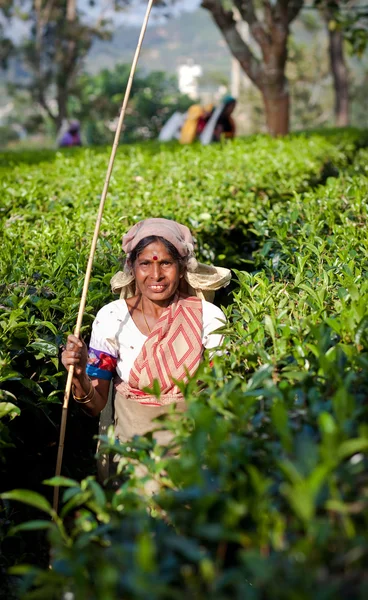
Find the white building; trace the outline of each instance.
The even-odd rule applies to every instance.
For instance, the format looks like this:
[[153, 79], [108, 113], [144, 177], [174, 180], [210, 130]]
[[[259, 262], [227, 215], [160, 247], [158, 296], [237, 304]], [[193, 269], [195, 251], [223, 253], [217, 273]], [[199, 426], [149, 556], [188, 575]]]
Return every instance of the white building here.
[[187, 95], [194, 100], [198, 98], [198, 79], [202, 74], [202, 68], [199, 64], [194, 64], [193, 61], [189, 61], [185, 64], [183, 64], [178, 67], [178, 84], [180, 92]]

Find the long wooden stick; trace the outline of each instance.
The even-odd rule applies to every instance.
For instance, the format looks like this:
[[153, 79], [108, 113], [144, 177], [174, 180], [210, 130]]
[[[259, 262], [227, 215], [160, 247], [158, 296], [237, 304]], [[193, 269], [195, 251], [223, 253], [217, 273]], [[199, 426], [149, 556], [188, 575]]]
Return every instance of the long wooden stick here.
[[[131, 90], [133, 79], [149, 17], [154, 0], [148, 0], [148, 3], [138, 42], [131, 68], [117, 127], [112, 148], [105, 181], [102, 193], [93, 237], [87, 266], [77, 320], [74, 335], [79, 337], [87, 296], [93, 261], [97, 243], [102, 217], [110, 179], [118, 145], [127, 105]], [[67, 417], [69, 399], [74, 371], [74, 365], [70, 365], [64, 395], [59, 443], [56, 467], [55, 476], [59, 476], [61, 472]], [[53, 507], [56, 512], [58, 508], [59, 496], [59, 486], [55, 486], [54, 490]]]

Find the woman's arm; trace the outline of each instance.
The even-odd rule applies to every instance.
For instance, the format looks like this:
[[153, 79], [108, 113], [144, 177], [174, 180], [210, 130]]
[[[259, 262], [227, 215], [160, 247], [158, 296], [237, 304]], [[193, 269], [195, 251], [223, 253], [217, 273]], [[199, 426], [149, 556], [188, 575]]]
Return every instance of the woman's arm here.
[[86, 368], [88, 356], [87, 348], [85, 343], [74, 335], [69, 335], [67, 341], [66, 348], [62, 354], [62, 362], [67, 371], [70, 365], [74, 365], [74, 371], [72, 383], [72, 392], [74, 398], [90, 416], [97, 416], [106, 405], [108, 397], [110, 382], [111, 381], [97, 378], [89, 378], [86, 372]]

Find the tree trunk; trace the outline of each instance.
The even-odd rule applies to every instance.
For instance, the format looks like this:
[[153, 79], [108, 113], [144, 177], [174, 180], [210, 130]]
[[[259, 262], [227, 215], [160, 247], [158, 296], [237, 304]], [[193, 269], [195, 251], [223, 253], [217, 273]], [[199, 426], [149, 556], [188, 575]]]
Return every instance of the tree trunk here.
[[64, 40], [68, 40], [67, 46], [65, 50], [60, 46], [59, 51], [63, 53], [63, 58], [59, 64], [59, 71], [56, 82], [57, 92], [57, 100], [58, 112], [55, 123], [58, 131], [62, 125], [64, 120], [68, 119], [68, 104], [69, 88], [71, 80], [74, 74], [78, 58], [76, 32], [74, 29], [77, 19], [76, 4], [76, 0], [67, 0], [65, 17], [68, 24], [67, 31], [67, 35]]
[[349, 125], [349, 91], [348, 72], [344, 57], [343, 36], [341, 30], [337, 28], [332, 29], [328, 26], [329, 46], [329, 55], [335, 95], [335, 121], [337, 126], [341, 127]]
[[278, 86], [266, 86], [262, 89], [262, 93], [265, 109], [265, 113], [267, 128], [269, 133], [274, 136], [281, 136], [286, 135], [289, 131], [289, 93], [286, 84], [281, 88]]
[[289, 132], [289, 112], [290, 104], [288, 80], [285, 75], [285, 69], [287, 60], [289, 27], [287, 22], [274, 22], [270, 23], [268, 29], [272, 43], [264, 45], [262, 49], [264, 62], [261, 69], [260, 88], [264, 101], [266, 122], [269, 133], [274, 136], [285, 135]]
[[68, 103], [68, 94], [66, 89], [64, 86], [58, 85], [57, 88], [57, 99], [58, 113], [56, 117], [55, 122], [56, 129], [58, 132], [64, 120], [68, 118], [67, 101]]

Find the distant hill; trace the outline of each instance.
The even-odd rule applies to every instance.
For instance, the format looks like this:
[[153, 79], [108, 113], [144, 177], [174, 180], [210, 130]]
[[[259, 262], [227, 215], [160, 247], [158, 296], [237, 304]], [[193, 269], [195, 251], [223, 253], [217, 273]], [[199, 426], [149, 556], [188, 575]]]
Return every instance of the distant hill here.
[[[204, 75], [215, 72], [228, 74], [230, 70], [231, 57], [225, 41], [216, 27], [207, 11], [199, 9], [193, 12], [182, 13], [179, 17], [169, 18], [163, 23], [150, 25], [146, 34], [139, 63], [140, 67], [146, 70], [161, 70], [171, 73], [175, 73], [179, 65], [191, 59], [202, 66]], [[111, 41], [96, 41], [89, 54], [86, 65], [88, 71], [95, 73], [104, 68], [111, 68], [117, 63], [130, 63], [138, 40], [139, 28], [130, 25], [129, 27], [121, 26], [117, 28]]]

